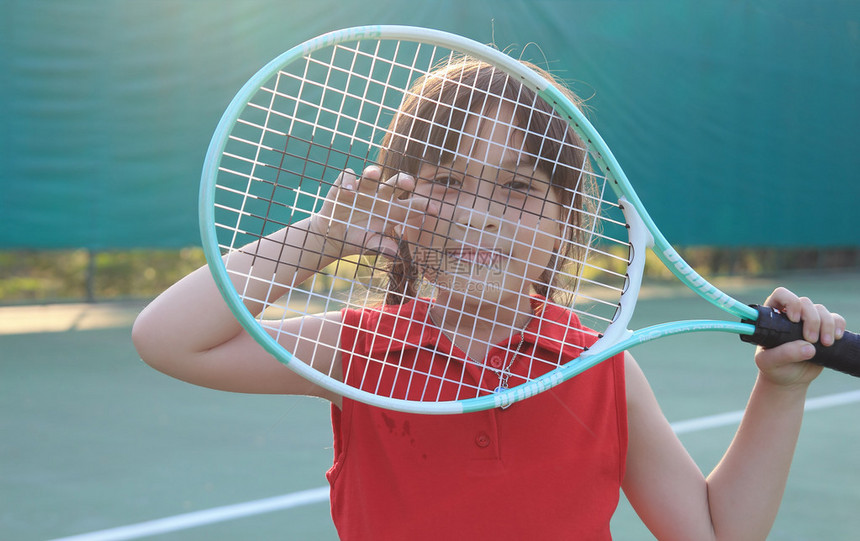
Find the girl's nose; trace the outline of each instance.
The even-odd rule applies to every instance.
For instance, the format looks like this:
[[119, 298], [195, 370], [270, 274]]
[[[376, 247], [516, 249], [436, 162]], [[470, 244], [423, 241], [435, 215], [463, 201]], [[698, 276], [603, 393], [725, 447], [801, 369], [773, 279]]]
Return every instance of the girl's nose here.
[[477, 206], [469, 207], [461, 207], [458, 209], [456, 221], [459, 225], [470, 229], [492, 233], [496, 233], [500, 230], [501, 220], [500, 212], [493, 212], [486, 204], [483, 209]]
[[505, 205], [494, 200], [494, 186], [486, 186], [493, 183], [481, 182], [477, 193], [471, 194], [461, 193], [455, 212], [455, 222], [459, 225], [470, 229], [492, 233], [498, 233], [501, 227]]

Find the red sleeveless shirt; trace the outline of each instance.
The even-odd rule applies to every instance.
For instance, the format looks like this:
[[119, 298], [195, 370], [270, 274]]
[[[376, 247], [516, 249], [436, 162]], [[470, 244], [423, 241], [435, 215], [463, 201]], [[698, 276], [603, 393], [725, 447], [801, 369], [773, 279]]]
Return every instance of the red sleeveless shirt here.
[[[490, 539], [505, 540], [610, 539], [609, 522], [618, 502], [627, 449], [627, 431], [623, 355], [618, 355], [547, 391], [506, 408], [458, 415], [421, 415], [389, 411], [344, 398], [342, 410], [333, 406], [334, 464], [327, 474], [331, 487], [331, 513], [342, 541]], [[341, 341], [345, 379], [357, 382], [365, 369], [377, 366], [366, 358], [391, 355], [391, 372], [375, 371], [372, 385], [387, 386], [394, 396], [405, 394], [395, 368], [406, 363], [420, 365], [431, 374], [422, 385], [409, 386], [448, 400], [456, 392], [432, 376], [435, 371], [459, 371], [460, 379], [473, 388], [492, 390], [499, 383], [496, 372], [464, 361], [466, 357], [428, 319], [428, 300], [421, 299], [399, 306], [344, 311]], [[565, 363], [594, 341], [571, 312], [548, 302], [539, 318], [534, 318], [524, 333], [523, 356]], [[506, 366], [520, 337], [516, 335], [487, 352], [486, 366]], [[515, 378], [534, 363], [515, 361], [510, 386], [523, 382]]]

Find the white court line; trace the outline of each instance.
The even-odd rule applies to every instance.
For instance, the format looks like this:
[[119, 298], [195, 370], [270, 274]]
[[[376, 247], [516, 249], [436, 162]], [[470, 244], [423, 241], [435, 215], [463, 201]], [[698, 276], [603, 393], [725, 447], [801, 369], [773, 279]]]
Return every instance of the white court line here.
[[114, 541], [134, 539], [196, 527], [254, 515], [327, 501], [329, 496], [329, 487], [326, 486], [274, 497], [183, 514], [89, 533], [56, 539], [55, 541]]
[[[741, 410], [672, 423], [670, 424], [676, 434], [681, 434], [740, 423], [744, 412]], [[860, 390], [807, 399], [803, 411], [810, 411], [852, 403], [860, 402]]]
[[[51, 541], [117, 541], [135, 539], [271, 512], [328, 501], [329, 487], [325, 486], [280, 496], [214, 508], [108, 529], [68, 537], [58, 538]], [[740, 423], [743, 411], [736, 411], [678, 422], [670, 424], [677, 435]], [[804, 410], [809, 411], [860, 402], [860, 390], [807, 399]]]

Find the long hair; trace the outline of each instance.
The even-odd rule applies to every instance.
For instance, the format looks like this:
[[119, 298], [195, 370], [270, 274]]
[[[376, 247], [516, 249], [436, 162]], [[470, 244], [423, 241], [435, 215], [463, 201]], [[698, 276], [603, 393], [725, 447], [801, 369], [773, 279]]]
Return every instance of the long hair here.
[[[404, 99], [383, 140], [379, 158], [384, 179], [401, 171], [416, 176], [423, 164], [440, 165], [453, 162], [460, 138], [471, 115], [480, 115], [504, 105], [513, 108], [513, 124], [524, 133], [523, 154], [534, 160], [534, 168], [550, 179], [550, 185], [562, 206], [566, 224], [563, 242], [534, 287], [535, 293], [554, 301], [559, 288], [556, 279], [560, 266], [574, 264], [582, 243], [577, 241], [578, 232], [583, 231], [588, 212], [579, 212], [590, 204], [591, 198], [583, 195], [591, 192], [593, 183], [584, 144], [552, 108], [532, 90], [493, 66], [471, 58], [465, 57], [435, 70], [416, 81]], [[416, 296], [420, 272], [412, 260], [407, 244], [401, 241], [399, 253], [389, 271], [389, 283], [385, 303], [400, 304]], [[578, 105], [580, 101], [573, 93], [556, 83], [550, 74], [534, 66], [530, 66], [556, 85]]]

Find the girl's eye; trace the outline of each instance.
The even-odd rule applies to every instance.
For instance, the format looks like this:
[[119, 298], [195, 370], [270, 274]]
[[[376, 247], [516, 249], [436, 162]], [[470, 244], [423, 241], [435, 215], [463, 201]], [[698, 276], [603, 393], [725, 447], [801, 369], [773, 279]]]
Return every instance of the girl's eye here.
[[448, 187], [458, 187], [462, 185], [461, 180], [452, 176], [445, 175], [434, 178], [433, 183]]
[[507, 189], [522, 192], [528, 192], [532, 189], [532, 184], [527, 181], [514, 180], [506, 184]]

